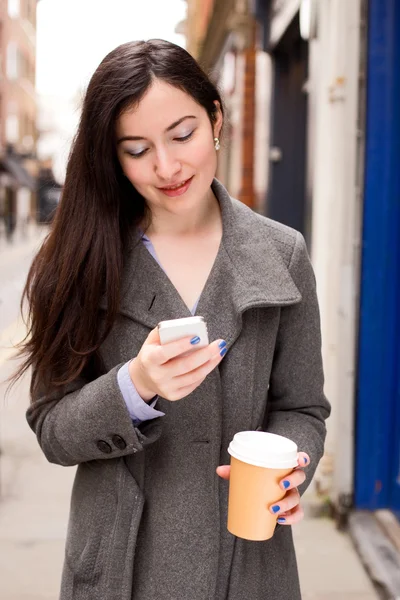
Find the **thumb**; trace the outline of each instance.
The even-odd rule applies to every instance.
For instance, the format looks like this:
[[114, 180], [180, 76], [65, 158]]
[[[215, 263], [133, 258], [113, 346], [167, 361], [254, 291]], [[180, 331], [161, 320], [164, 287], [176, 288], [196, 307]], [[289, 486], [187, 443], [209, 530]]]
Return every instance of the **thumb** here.
[[151, 344], [160, 345], [160, 340], [159, 335], [158, 326], [151, 331], [146, 339], [145, 343], [147, 344]]

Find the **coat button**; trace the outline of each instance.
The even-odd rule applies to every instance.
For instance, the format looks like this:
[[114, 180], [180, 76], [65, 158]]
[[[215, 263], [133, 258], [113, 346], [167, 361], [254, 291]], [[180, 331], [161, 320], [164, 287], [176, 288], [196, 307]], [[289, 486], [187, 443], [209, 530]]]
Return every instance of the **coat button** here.
[[122, 437], [118, 435], [114, 435], [112, 438], [112, 441], [115, 446], [120, 450], [124, 450], [125, 449], [127, 445], [125, 441]]
[[99, 440], [97, 443], [97, 446], [100, 451], [104, 453], [108, 454], [112, 452], [112, 448], [111, 447], [108, 443], [103, 440]]

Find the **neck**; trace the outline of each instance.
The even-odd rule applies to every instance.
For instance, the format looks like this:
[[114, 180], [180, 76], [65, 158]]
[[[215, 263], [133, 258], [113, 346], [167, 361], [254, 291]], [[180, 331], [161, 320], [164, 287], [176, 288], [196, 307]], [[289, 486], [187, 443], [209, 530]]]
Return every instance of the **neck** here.
[[221, 217], [219, 204], [214, 194], [210, 188], [206, 198], [195, 209], [191, 209], [187, 214], [182, 214], [177, 217], [176, 213], [172, 213], [168, 211], [152, 211], [151, 220], [151, 224], [145, 233], [150, 236], [163, 236], [174, 237], [179, 236], [183, 237], [201, 233], [220, 226], [221, 224]]

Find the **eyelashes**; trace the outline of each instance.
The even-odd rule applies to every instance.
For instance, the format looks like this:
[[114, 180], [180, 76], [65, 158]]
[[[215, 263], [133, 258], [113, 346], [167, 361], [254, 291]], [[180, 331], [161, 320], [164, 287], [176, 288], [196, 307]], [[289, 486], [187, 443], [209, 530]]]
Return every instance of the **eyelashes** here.
[[128, 151], [126, 151], [126, 155], [127, 154], [131, 157], [137, 159], [135, 158], [139, 158], [144, 155], [147, 151], [148, 150], [144, 150], [139, 153], [135, 153]]
[[[192, 130], [188, 135], [174, 138], [174, 141], [176, 141], [179, 143], [184, 143], [188, 141], [192, 138], [195, 131], [196, 130]], [[143, 151], [135, 153], [127, 150], [125, 152], [131, 157], [137, 159], [145, 155], [148, 151], [148, 149], [144, 149]]]
[[174, 140], [181, 142], [187, 141], [188, 140], [193, 136], [194, 132], [194, 130], [187, 135], [182, 137], [174, 138]]

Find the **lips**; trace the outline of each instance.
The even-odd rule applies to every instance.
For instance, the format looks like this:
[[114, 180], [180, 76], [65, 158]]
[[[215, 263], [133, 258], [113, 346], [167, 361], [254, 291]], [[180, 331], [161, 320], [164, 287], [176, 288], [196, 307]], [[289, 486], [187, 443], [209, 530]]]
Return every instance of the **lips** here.
[[158, 188], [162, 193], [169, 197], [173, 197], [180, 196], [186, 193], [190, 186], [192, 182], [194, 175], [192, 177], [179, 183], [175, 185], [162, 188]]
[[177, 190], [185, 185], [189, 180], [190, 179], [187, 179], [177, 184], [160, 188], [158, 188], [164, 191], [172, 191]]

